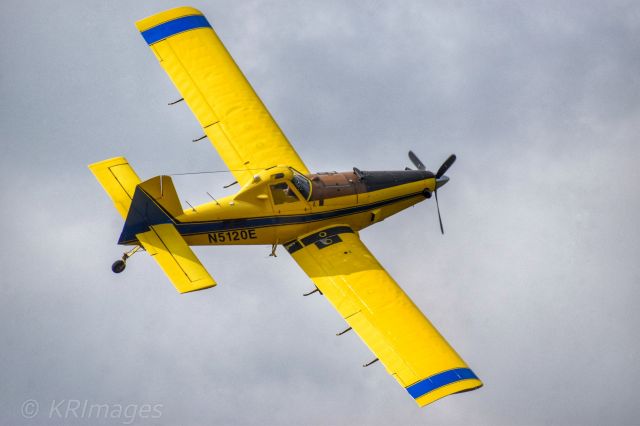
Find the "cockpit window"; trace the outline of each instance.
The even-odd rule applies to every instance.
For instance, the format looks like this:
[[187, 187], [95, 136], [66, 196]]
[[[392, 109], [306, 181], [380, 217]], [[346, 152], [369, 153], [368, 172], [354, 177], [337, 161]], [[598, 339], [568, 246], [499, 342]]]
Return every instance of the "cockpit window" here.
[[274, 204], [279, 204], [290, 203], [300, 201], [294, 191], [290, 189], [286, 182], [275, 184], [270, 186]]
[[311, 192], [310, 187], [310, 183], [308, 179], [298, 173], [294, 173], [293, 177], [292, 177], [291, 181], [296, 188], [305, 199], [308, 200]]

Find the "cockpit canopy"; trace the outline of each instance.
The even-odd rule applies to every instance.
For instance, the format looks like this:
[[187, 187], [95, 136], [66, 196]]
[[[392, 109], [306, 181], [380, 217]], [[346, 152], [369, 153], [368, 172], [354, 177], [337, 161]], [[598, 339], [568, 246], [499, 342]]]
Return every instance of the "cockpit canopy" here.
[[296, 202], [303, 200], [308, 201], [311, 195], [312, 189], [311, 183], [308, 178], [293, 168], [282, 166], [277, 166], [266, 169], [256, 174], [251, 182], [244, 186], [236, 198], [241, 198], [250, 197], [250, 193], [256, 195], [265, 194], [266, 185], [275, 205]]
[[[273, 201], [275, 205], [300, 201], [300, 196], [307, 201], [309, 200], [311, 192], [311, 183], [307, 178], [295, 170], [296, 169], [289, 168], [289, 173], [280, 172], [271, 175], [271, 180], [276, 180], [276, 182], [269, 185]], [[296, 188], [297, 192], [293, 190], [292, 188]]]

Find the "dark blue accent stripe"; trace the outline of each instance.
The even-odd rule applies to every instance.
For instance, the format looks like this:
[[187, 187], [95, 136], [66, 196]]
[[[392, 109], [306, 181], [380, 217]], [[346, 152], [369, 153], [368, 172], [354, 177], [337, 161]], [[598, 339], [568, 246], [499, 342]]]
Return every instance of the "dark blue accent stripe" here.
[[337, 226], [323, 230], [307, 236], [301, 239], [302, 245], [307, 246], [316, 243], [328, 237], [332, 237], [342, 233], [353, 233], [353, 231], [350, 227], [346, 226]]
[[[314, 222], [359, 213], [422, 195], [422, 193], [414, 193], [374, 203], [318, 213], [286, 216], [279, 216], [233, 219], [215, 221], [193, 222], [180, 222], [176, 220], [141, 189], [139, 197], [134, 196], [130, 210], [136, 210], [144, 216], [153, 216], [153, 218], [147, 217], [143, 220], [129, 221], [128, 217], [117, 244], [129, 244], [136, 241], [135, 235], [148, 230], [147, 224], [173, 223], [180, 234], [184, 236], [202, 234], [211, 232], [296, 224]], [[162, 212], [159, 217], [154, 213]], [[144, 200], [140, 206], [138, 207], [139, 202]]]
[[302, 244], [299, 241], [295, 240], [293, 242], [289, 242], [284, 244], [284, 246], [289, 253], [291, 254], [303, 248]]
[[463, 380], [472, 379], [479, 379], [469, 368], [459, 368], [446, 371], [422, 380], [406, 388], [412, 397], [416, 399], [428, 393], [446, 385]]
[[128, 212], [122, 232], [118, 243], [123, 245], [123, 240], [136, 239], [135, 235], [149, 230], [149, 225], [163, 224], [172, 222], [169, 214], [151, 197], [138, 185], [134, 192], [130, 208]]
[[151, 28], [141, 33], [146, 42], [150, 45], [154, 43], [167, 38], [178, 33], [197, 28], [211, 28], [211, 26], [205, 17], [201, 15], [192, 15], [178, 18], [161, 24]]
[[283, 244], [287, 251], [291, 254], [309, 245], [314, 244], [320, 249], [324, 248], [335, 243], [342, 242], [342, 241], [338, 235], [344, 233], [355, 233], [349, 226], [334, 226], [314, 233], [305, 237], [300, 240], [297, 239]]

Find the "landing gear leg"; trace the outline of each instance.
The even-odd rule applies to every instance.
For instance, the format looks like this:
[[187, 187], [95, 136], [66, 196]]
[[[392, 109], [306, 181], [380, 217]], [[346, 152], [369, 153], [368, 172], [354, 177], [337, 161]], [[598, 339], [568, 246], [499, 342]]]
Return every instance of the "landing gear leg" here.
[[269, 256], [272, 257], [277, 257], [276, 251], [278, 244], [279, 243], [275, 243], [272, 245], [272, 249], [271, 252]]
[[117, 260], [113, 263], [111, 268], [114, 273], [120, 273], [124, 271], [126, 266], [126, 260], [134, 254], [141, 249], [141, 246], [135, 246], [133, 249], [123, 254], [121, 259]]

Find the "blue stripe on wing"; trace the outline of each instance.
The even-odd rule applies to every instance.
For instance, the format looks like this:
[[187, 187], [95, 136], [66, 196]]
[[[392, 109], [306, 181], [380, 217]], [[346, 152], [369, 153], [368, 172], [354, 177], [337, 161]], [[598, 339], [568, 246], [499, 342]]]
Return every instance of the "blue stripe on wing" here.
[[412, 397], [416, 399], [430, 392], [442, 387], [458, 381], [472, 379], [479, 379], [469, 368], [459, 368], [442, 372], [422, 380], [406, 388]]
[[150, 45], [153, 43], [160, 41], [176, 34], [186, 31], [198, 28], [211, 28], [211, 26], [205, 17], [201, 15], [191, 15], [178, 18], [161, 24], [151, 28], [141, 33], [146, 42]]

